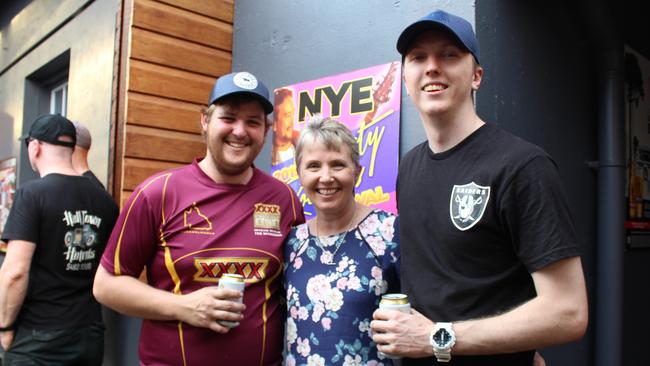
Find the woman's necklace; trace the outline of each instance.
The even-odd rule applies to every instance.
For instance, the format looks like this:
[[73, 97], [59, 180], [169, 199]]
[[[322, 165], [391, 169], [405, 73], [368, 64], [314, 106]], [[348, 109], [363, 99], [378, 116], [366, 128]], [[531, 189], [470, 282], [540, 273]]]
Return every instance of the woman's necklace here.
[[[333, 244], [323, 245], [320, 239], [318, 227], [318, 215], [315, 219], [315, 234], [314, 241], [318, 247], [323, 251], [320, 258], [321, 263], [328, 265], [336, 265], [334, 259], [337, 253], [344, 242], [347, 235], [352, 228], [352, 226], [357, 210], [357, 206], [355, 201], [354, 211], [352, 216], [347, 226], [347, 230], [340, 234], [336, 240]], [[324, 247], [329, 247], [334, 246], [334, 251], [332, 252]]]

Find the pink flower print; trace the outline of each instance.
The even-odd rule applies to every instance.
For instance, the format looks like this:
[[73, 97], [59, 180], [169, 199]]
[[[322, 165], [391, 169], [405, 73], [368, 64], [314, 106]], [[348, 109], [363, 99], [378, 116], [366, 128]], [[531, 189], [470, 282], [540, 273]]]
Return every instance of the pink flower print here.
[[361, 287], [361, 283], [359, 277], [355, 276], [351, 276], [348, 281], [347, 284], [348, 289], [352, 290], [356, 290], [360, 288]]
[[287, 355], [285, 362], [286, 366], [294, 366], [296, 365], [296, 361], [294, 356], [292, 355]]
[[306, 320], [308, 317], [308, 311], [306, 307], [302, 306], [301, 306], [298, 311], [298, 316], [300, 320]]
[[297, 327], [293, 319], [289, 318], [286, 323], [286, 340], [289, 347], [292, 344], [296, 341], [297, 337]]
[[379, 280], [383, 278], [382, 269], [377, 266], [373, 266], [371, 269], [371, 276], [376, 279]]
[[316, 303], [322, 301], [326, 295], [329, 291], [331, 287], [329, 280], [325, 275], [319, 274], [309, 279], [306, 288], [307, 295], [311, 302]]
[[336, 312], [342, 307], [343, 303], [343, 293], [336, 288], [332, 288], [329, 292], [325, 298], [324, 303], [325, 309], [330, 310]]
[[364, 235], [373, 234], [379, 229], [380, 223], [376, 214], [371, 214], [367, 219], [363, 221], [362, 225], [360, 227], [362, 226], [362, 232]]
[[303, 241], [308, 238], [309, 235], [308, 230], [308, 225], [306, 224], [302, 224], [304, 225], [299, 225], [296, 230], [296, 238], [301, 241]]
[[311, 350], [310, 348], [309, 341], [307, 338], [303, 339], [299, 337], [298, 336], [296, 351], [304, 357], [308, 356]]
[[303, 263], [302, 258], [299, 257], [298, 259], [297, 257], [293, 263], [294, 268], [296, 269], [300, 269], [302, 267]]
[[392, 241], [394, 236], [394, 224], [395, 218], [396, 217], [392, 216], [387, 218], [380, 224], [380, 226], [379, 230], [383, 238], [387, 241]]
[[331, 329], [331, 325], [332, 321], [331, 318], [326, 317], [321, 319], [321, 323], [323, 327], [324, 330], [329, 330]]
[[325, 250], [327, 251], [323, 251], [320, 257], [321, 264], [322, 263], [327, 264], [331, 264], [333, 259], [333, 254], [329, 251]]
[[348, 257], [346, 256], [344, 256], [338, 263], [338, 265], [336, 271], [338, 272], [342, 272], [346, 269], [348, 265], [351, 261], [348, 261]]
[[[388, 287], [387, 283], [388, 282], [383, 280], [379, 280], [373, 285], [377, 287], [375, 287], [375, 295], [377, 295], [378, 296], [383, 294], [386, 293]], [[375, 280], [370, 280], [373, 281]]]
[[319, 355], [317, 354], [313, 355], [310, 355], [307, 360], [307, 365], [310, 366], [325, 366], [325, 359]]
[[343, 277], [337, 280], [336, 287], [341, 290], [343, 290], [346, 288], [347, 282], [348, 281], [347, 277]]
[[371, 235], [367, 237], [367, 241], [370, 246], [377, 255], [384, 255], [386, 249], [386, 245], [384, 241], [381, 237]]
[[311, 317], [313, 322], [318, 322], [320, 319], [325, 310], [325, 309], [322, 303], [318, 302], [320, 303], [315, 304], [312, 315], [312, 317]]
[[356, 355], [353, 357], [350, 355], [346, 355], [344, 359], [344, 361], [343, 366], [361, 366], [362, 364], [362, 360], [360, 355]]

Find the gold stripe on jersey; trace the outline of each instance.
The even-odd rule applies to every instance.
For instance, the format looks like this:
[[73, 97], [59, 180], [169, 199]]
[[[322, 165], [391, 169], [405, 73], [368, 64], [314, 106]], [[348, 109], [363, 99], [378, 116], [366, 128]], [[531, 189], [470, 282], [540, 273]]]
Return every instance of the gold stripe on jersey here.
[[266, 346], [267, 324], [268, 319], [267, 310], [267, 303], [271, 296], [270, 288], [270, 284], [281, 274], [283, 270], [283, 266], [282, 261], [276, 273], [265, 282], [265, 300], [263, 304], [262, 317], [263, 321], [262, 352], [260, 360], [260, 366], [264, 365], [264, 358]]
[[294, 223], [297, 219], [297, 215], [295, 206], [294, 197], [293, 195], [295, 194], [293, 190], [290, 186], [285, 183], [283, 183], [286, 189], [288, 189], [289, 192], [292, 209]]
[[182, 321], [179, 321], [178, 323], [179, 339], [181, 348], [181, 352], [183, 361], [183, 365], [186, 366], [187, 364], [185, 353], [185, 350], [183, 336], [183, 325]]
[[140, 194], [146, 189], [153, 183], [159, 179], [163, 178], [168, 179], [171, 173], [167, 173], [159, 176], [152, 179], [144, 186], [138, 191], [135, 197], [131, 202], [124, 220], [116, 246], [114, 258], [114, 275], [121, 275], [120, 256], [120, 250], [123, 236], [131, 211], [134, 206], [135, 202], [139, 199]]

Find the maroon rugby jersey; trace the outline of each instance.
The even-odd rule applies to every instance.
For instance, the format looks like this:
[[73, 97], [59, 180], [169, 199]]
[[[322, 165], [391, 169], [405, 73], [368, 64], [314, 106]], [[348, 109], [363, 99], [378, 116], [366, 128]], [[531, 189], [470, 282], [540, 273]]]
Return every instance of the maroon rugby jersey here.
[[245, 276], [244, 302], [247, 307], [240, 325], [224, 335], [177, 321], [143, 320], [139, 350], [141, 362], [146, 365], [281, 365], [283, 323], [281, 303], [282, 244], [291, 227], [304, 222], [301, 204], [290, 187], [257, 169], [247, 185], [217, 184], [202, 172], [196, 161], [191, 165], [161, 173], [149, 178], [134, 190], [119, 217], [101, 261], [102, 266], [113, 274], [138, 277], [145, 267], [148, 283], [154, 287], [176, 293], [186, 294], [207, 286], [216, 286], [222, 273], [236, 273]]

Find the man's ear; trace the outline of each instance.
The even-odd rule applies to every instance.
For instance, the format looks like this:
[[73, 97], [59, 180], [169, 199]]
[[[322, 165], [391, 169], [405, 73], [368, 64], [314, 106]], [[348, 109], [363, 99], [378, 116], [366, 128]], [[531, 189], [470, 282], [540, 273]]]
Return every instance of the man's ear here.
[[406, 78], [404, 73], [402, 73], [403, 84], [406, 90], [407, 95], [410, 96], [410, 91], [409, 93], [408, 87], [406, 82]]
[[201, 122], [202, 130], [204, 133], [207, 132], [207, 129], [209, 122], [208, 118], [205, 113], [204, 115], [202, 112], [201, 117]]
[[473, 90], [478, 90], [480, 86], [482, 80], [483, 72], [484, 72], [482, 67], [477, 65], [474, 70], [473, 74], [472, 87]]

